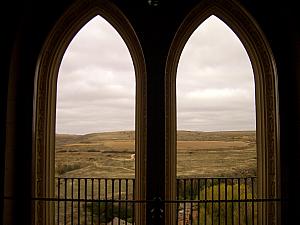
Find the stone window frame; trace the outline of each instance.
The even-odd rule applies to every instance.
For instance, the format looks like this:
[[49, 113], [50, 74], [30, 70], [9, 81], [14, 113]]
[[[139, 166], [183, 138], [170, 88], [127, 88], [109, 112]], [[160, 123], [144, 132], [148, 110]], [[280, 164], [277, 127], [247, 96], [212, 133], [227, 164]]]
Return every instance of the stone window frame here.
[[[166, 183], [165, 188], [166, 200], [175, 199], [176, 188], [176, 72], [178, 63], [183, 47], [194, 30], [209, 16], [214, 15], [226, 23], [238, 36], [246, 49], [252, 64], [255, 80], [258, 166], [258, 192], [260, 198], [280, 198], [280, 170], [279, 139], [278, 92], [276, 68], [271, 49], [263, 33], [255, 21], [247, 11], [236, 2], [232, 0], [204, 0], [191, 11], [183, 21], [177, 32], [171, 45], [166, 65], [165, 87], [166, 121]], [[91, 1], [84, 0], [75, 2], [63, 15], [58, 21], [48, 36], [39, 58], [36, 71], [35, 84], [33, 138], [33, 180], [34, 186], [32, 196], [40, 198], [54, 197], [54, 164], [55, 132], [56, 86], [58, 71], [64, 53], [68, 45], [79, 29], [95, 16], [99, 15], [106, 19], [119, 33], [127, 45], [133, 60], [136, 76], [136, 193], [135, 200], [145, 200], [146, 186], [146, 177], [147, 107], [146, 69], [142, 49], [133, 28], [121, 11], [108, 0]], [[35, 224], [53, 224], [53, 205], [43, 202], [34, 205], [33, 216]], [[259, 220], [260, 224], [280, 224], [280, 205], [272, 203], [261, 206]], [[166, 204], [166, 224], [175, 224], [174, 206]], [[144, 224], [145, 207], [137, 207], [137, 224]]]
[[[136, 154], [135, 175], [135, 200], [144, 200], [146, 191], [146, 153], [147, 123], [146, 112], [147, 102], [146, 69], [142, 49], [134, 30], [127, 18], [115, 5], [108, 0], [91, 1], [87, 0], [77, 1], [67, 9], [65, 13], [61, 16], [49, 34], [42, 49], [38, 60], [35, 78], [34, 103], [33, 146], [33, 189], [32, 196], [35, 198], [51, 198], [55, 197], [55, 134], [57, 79], [60, 65], [64, 54], [68, 46], [72, 39], [83, 26], [93, 18], [99, 15], [108, 21], [116, 30], [123, 39], [126, 44], [131, 55], [135, 71], [136, 80], [135, 119], [135, 150]], [[54, 204], [46, 201], [38, 201], [33, 204], [32, 217], [35, 224], [41, 224], [50, 225], [54, 224]], [[144, 224], [145, 214], [145, 207], [136, 205], [136, 219], [139, 224]]]
[[[167, 200], [171, 200], [176, 198], [176, 166], [177, 162], [176, 149], [177, 116], [176, 107], [176, 76], [178, 63], [184, 46], [196, 28], [209, 17], [213, 15], [219, 18], [234, 31], [246, 49], [252, 65], [255, 83], [256, 119], [257, 159], [258, 197], [267, 199], [280, 198], [281, 189], [280, 184], [280, 170], [279, 137], [278, 90], [276, 66], [272, 52], [266, 38], [256, 22], [251, 16], [240, 4], [233, 0], [204, 0], [190, 11], [179, 27], [171, 45], [167, 60], [165, 82], [166, 122], [166, 183], [165, 187]], [[259, 204], [259, 211], [258, 220], [260, 225], [280, 225], [280, 205], [273, 202], [266, 204]], [[176, 209], [174, 205], [167, 204], [165, 209], [166, 211], [166, 224], [170, 225], [175, 223]]]

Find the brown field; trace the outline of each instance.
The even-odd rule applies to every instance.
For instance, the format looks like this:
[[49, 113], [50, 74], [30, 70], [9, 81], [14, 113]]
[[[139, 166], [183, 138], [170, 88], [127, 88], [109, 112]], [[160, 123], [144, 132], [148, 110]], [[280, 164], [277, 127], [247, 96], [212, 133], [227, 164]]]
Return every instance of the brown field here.
[[247, 146], [248, 146], [248, 144], [242, 141], [235, 141], [231, 142], [221, 141], [177, 141], [177, 150], [181, 151], [190, 150], [205, 150], [212, 149], [225, 150], [229, 148], [243, 148]]
[[[184, 176], [205, 177], [234, 176], [256, 175], [256, 148], [255, 131], [200, 132], [190, 131], [179, 131], [177, 138], [177, 176]], [[134, 153], [134, 132], [130, 131], [121, 131], [119, 132], [112, 132], [98, 133], [83, 135], [71, 135], [57, 134], [56, 139], [56, 175], [63, 177], [134, 177], [134, 169], [135, 161], [131, 158]]]

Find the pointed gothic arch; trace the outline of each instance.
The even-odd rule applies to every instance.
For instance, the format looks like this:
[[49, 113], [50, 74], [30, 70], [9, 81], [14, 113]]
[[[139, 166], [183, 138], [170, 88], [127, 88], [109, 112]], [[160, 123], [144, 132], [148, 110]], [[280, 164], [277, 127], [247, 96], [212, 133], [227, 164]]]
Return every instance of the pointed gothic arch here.
[[[176, 130], [176, 75], [179, 59], [184, 46], [195, 29], [210, 16], [214, 15], [223, 21], [226, 25], [232, 29], [239, 38], [244, 46], [249, 56], [253, 69], [255, 84], [256, 114], [257, 158], [258, 169], [257, 173], [258, 179], [258, 197], [268, 199], [280, 198], [280, 164], [279, 147], [278, 143], [279, 139], [279, 129], [277, 77], [275, 62], [270, 48], [263, 33], [257, 24], [248, 12], [234, 0], [216, 0], [214, 1], [203, 1], [190, 12], [179, 27], [171, 45], [166, 66], [165, 88], [166, 116], [166, 199], [169, 200], [175, 199], [176, 193]], [[280, 224], [280, 204], [271, 203], [260, 205], [260, 209], [259, 224]], [[166, 210], [166, 220], [167, 224], [175, 224], [175, 208], [171, 205], [167, 205]]]
[[[35, 77], [34, 111], [33, 138], [33, 173], [32, 180], [34, 184], [32, 198], [50, 198], [54, 197], [54, 178], [55, 120], [57, 79], [60, 63], [67, 48], [72, 39], [83, 26], [95, 16], [99, 15], [105, 19], [113, 26], [123, 39], [127, 46], [133, 61], [136, 78], [136, 91], [135, 136], [136, 166], [135, 199], [140, 200], [145, 199], [145, 167], [146, 159], [145, 155], [146, 147], [146, 79], [146, 72], [143, 53], [137, 37], [130, 23], [126, 17], [114, 4], [107, 0], [93, 1], [85, 0], [74, 3], [62, 16], [57, 22], [48, 36], [41, 51], [38, 62]], [[33, 207], [33, 218], [34, 224], [53, 224], [53, 204], [40, 201]], [[136, 216], [136, 222], [141, 225], [146, 210], [142, 207], [137, 207]]]

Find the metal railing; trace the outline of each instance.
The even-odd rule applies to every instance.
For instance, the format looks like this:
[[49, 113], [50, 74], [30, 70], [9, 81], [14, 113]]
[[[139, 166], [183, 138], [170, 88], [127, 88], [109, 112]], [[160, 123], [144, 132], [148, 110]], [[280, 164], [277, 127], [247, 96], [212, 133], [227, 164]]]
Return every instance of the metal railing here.
[[[169, 203], [176, 204], [176, 221], [177, 225], [222, 225], [257, 225], [258, 202], [256, 190], [256, 177], [236, 178], [190, 178], [179, 177], [177, 180], [177, 196], [175, 201], [163, 201], [163, 203]], [[108, 224], [127, 225], [134, 224], [135, 218], [135, 204], [146, 204], [152, 201], [139, 202], [134, 200], [134, 187], [135, 179], [129, 178], [56, 178], [56, 187], [55, 218], [55, 224], [60, 225], [99, 224]]]
[[62, 224], [66, 225], [77, 224], [132, 224], [135, 217], [134, 186], [135, 179], [125, 178], [56, 178], [56, 194], [57, 202], [55, 209], [56, 214], [55, 216], [56, 224]]
[[180, 225], [186, 224], [209, 225], [217, 224], [232, 225], [236, 224], [239, 225], [253, 225], [257, 224], [257, 213], [258, 207], [256, 199], [257, 199], [256, 186], [256, 177], [249, 177], [245, 178], [189, 178], [177, 179], [177, 200], [179, 201], [177, 204], [177, 224]]

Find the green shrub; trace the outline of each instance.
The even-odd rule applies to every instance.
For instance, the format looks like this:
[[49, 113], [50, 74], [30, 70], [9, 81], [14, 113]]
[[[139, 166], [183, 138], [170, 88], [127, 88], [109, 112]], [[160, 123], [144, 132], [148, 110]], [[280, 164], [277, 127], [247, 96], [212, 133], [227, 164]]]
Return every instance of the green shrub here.
[[[227, 220], [227, 224], [239, 224], [241, 225], [252, 224], [252, 219], [254, 218], [253, 224], [256, 224], [257, 216], [256, 203], [252, 202], [222, 202], [218, 202], [218, 200], [238, 200], [253, 199], [252, 191], [247, 185], [247, 197], [245, 191], [245, 184], [240, 184], [240, 189], [238, 184], [231, 185], [227, 185], [227, 197], [225, 194], [226, 189], [224, 182], [219, 185], [214, 185], [207, 188], [205, 193], [205, 189], [202, 189], [199, 194], [200, 199], [205, 199], [210, 200], [205, 203], [199, 203], [199, 214], [194, 212], [198, 212], [198, 204], [194, 202], [193, 206], [186, 204], [186, 210], [190, 210], [191, 207], [193, 207], [194, 214], [193, 215], [193, 221], [195, 224], [198, 219], [200, 224], [217, 224], [226, 224], [224, 220]], [[183, 210], [182, 209], [184, 205], [180, 204], [179, 210]], [[195, 195], [193, 199], [198, 199], [198, 195]], [[216, 200], [213, 202], [209, 202], [211, 200]]]

